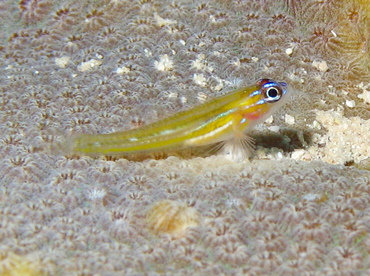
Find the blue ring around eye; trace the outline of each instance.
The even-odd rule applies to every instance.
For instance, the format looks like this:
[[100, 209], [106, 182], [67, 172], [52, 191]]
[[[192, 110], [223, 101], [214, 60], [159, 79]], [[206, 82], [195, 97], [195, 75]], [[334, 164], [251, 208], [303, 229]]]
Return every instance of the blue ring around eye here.
[[[264, 91], [264, 95], [265, 95], [264, 101], [267, 102], [271, 103], [279, 101], [283, 94], [285, 94], [285, 90], [281, 87], [284, 86], [286, 86], [286, 83], [281, 83], [271, 82], [271, 81], [263, 84], [262, 89]], [[271, 90], [275, 90], [276, 95], [274, 96], [269, 95], [269, 91]]]

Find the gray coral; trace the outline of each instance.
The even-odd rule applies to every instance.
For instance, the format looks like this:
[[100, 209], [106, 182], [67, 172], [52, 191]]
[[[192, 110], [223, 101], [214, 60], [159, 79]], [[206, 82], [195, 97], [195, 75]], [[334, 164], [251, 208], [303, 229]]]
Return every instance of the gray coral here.
[[[365, 274], [370, 271], [369, 252], [370, 241], [369, 234], [370, 172], [343, 165], [364, 162], [368, 148], [367, 139], [350, 139], [351, 132], [365, 135], [369, 117], [369, 10], [363, 1], [267, 1], [109, 1], [73, 1], [23, 0], [17, 4], [10, 0], [0, 3], [1, 41], [0, 98], [0, 271], [5, 273], [18, 258], [32, 263], [48, 275], [69, 275], [176, 274], [180, 275], [233, 274], [266, 275], [274, 271], [277, 275], [320, 274]], [[242, 84], [253, 82], [263, 76], [287, 82], [295, 92], [293, 100], [269, 122], [258, 129], [267, 139], [261, 138], [255, 160], [237, 165], [221, 156], [200, 157], [198, 151], [184, 151], [182, 158], [157, 154], [145, 160], [136, 161], [115, 157], [94, 158], [63, 155], [62, 138], [71, 133], [104, 133], [136, 127], [177, 111], [188, 108]], [[147, 218], [149, 209], [159, 202], [168, 202], [197, 214], [196, 221], [179, 237], [151, 231]], [[341, 146], [339, 151], [330, 142], [335, 140]], [[351, 131], [343, 131], [343, 121]], [[323, 163], [320, 159], [339, 164]]]

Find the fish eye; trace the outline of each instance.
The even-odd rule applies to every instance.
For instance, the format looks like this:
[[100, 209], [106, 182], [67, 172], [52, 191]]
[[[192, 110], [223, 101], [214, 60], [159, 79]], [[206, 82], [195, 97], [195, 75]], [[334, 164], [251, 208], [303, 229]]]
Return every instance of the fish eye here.
[[276, 102], [280, 99], [282, 95], [282, 91], [281, 88], [275, 85], [271, 85], [269, 86], [263, 87], [263, 93], [266, 102]]

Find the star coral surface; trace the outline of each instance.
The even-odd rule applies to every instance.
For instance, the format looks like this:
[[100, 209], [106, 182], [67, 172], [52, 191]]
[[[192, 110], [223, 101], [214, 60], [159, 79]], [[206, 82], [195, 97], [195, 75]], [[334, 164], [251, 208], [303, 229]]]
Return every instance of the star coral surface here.
[[[294, 0], [266, 1], [105, 0], [93, 1], [4, 0], [0, 4], [0, 104], [0, 270], [8, 276], [26, 272], [32, 275], [140, 275], [144, 274], [213, 275], [229, 274], [240, 275], [312, 275], [365, 275], [370, 273], [370, 227], [369, 118], [370, 11], [367, 1], [298, 1]], [[156, 153], [145, 158], [133, 158], [69, 156], [62, 147], [64, 137], [78, 133], [105, 133], [141, 126], [178, 111], [189, 108], [244, 84], [250, 84], [261, 78], [270, 78], [287, 82], [293, 92], [292, 98], [283, 109], [256, 129], [257, 150], [252, 161], [237, 164], [222, 156], [203, 157], [196, 149], [172, 154]], [[181, 218], [190, 218], [191, 223], [175, 223], [175, 233], [164, 222], [181, 222]]]

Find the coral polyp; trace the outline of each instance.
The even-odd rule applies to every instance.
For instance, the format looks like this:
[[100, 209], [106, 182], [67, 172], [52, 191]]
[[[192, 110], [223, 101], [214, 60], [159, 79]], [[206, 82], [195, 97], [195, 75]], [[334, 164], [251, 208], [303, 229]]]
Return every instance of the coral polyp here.
[[50, 9], [53, 4], [48, 0], [21, 0], [19, 4], [19, 7], [21, 11], [21, 18], [25, 21], [31, 23], [35, 23], [40, 20], [47, 15], [50, 10]]
[[[0, 275], [10, 276], [65, 275], [370, 275], [370, 151], [369, 140], [370, 118], [370, 0], [198, 0], [0, 0]], [[292, 92], [286, 105], [249, 133], [255, 138], [257, 149], [249, 161], [240, 164], [196, 147], [135, 157], [64, 155], [65, 138], [78, 134], [104, 134], [124, 131], [152, 123], [223, 96], [229, 91], [252, 84], [262, 78], [285, 81]], [[220, 116], [206, 122], [218, 122]], [[162, 129], [161, 134], [172, 135], [167, 131]]]
[[184, 236], [186, 229], [190, 227], [194, 227], [198, 225], [200, 221], [200, 215], [196, 209], [192, 207], [190, 207], [185, 203], [169, 200], [164, 200], [155, 203], [149, 210], [147, 214], [147, 218], [148, 226], [157, 234], [168, 234], [172, 237], [177, 238]]
[[73, 25], [76, 24], [76, 20], [78, 17], [78, 12], [75, 10], [69, 7], [63, 7], [54, 13], [52, 22], [57, 30], [60, 30], [65, 31], [70, 30]]

